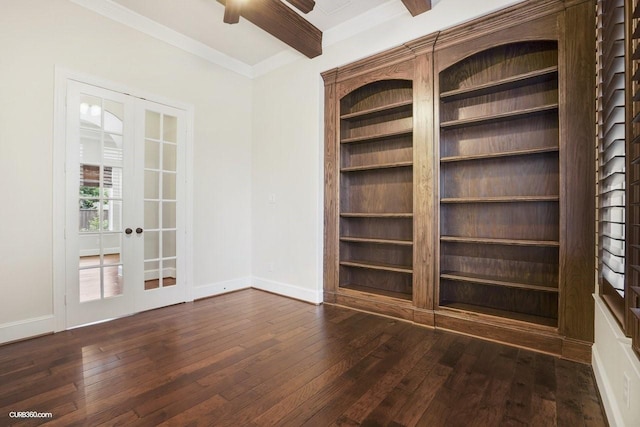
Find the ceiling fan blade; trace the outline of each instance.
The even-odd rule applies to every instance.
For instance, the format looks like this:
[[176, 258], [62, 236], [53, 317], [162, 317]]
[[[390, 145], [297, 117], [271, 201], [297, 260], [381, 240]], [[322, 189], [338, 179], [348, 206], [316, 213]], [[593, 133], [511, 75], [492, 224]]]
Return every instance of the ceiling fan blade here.
[[[314, 58], [322, 53], [322, 32], [316, 27], [281, 1], [277, 0], [250, 0], [243, 3], [239, 11], [240, 15], [244, 18], [273, 36], [310, 58]], [[225, 6], [225, 17], [228, 5], [239, 0], [216, 0]]]

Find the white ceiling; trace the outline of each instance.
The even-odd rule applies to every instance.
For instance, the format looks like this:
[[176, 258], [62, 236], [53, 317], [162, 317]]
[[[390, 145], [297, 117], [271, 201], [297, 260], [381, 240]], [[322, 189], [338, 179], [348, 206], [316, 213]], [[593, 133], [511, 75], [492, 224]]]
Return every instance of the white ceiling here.
[[[111, 0], [136, 14], [141, 15], [161, 25], [184, 35], [251, 67], [285, 52], [295, 52], [293, 49], [243, 18], [236, 25], [223, 24], [224, 6], [214, 0]], [[303, 16], [314, 25], [324, 32], [380, 6], [402, 6], [401, 0], [316, 0], [316, 5], [313, 11]]]

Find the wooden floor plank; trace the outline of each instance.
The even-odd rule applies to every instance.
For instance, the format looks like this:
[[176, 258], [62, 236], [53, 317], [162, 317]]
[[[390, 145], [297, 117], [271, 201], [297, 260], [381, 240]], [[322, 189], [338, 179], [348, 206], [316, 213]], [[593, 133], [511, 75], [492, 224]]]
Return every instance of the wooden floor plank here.
[[[278, 425], [341, 426], [485, 426], [498, 425], [554, 426], [579, 425], [598, 427], [607, 425], [590, 367], [549, 356], [442, 331], [435, 331], [405, 322], [329, 305], [316, 306], [255, 290], [245, 290], [191, 303], [181, 304], [99, 324], [0, 347], [0, 425], [129, 426], [167, 425], [266, 426]], [[53, 412], [53, 419], [8, 419], [9, 411]]]
[[[438, 388], [434, 385], [443, 383], [450, 374], [451, 369], [434, 363], [442, 357], [457, 336], [438, 332], [432, 333], [435, 340], [434, 345], [425, 353], [417, 364], [396, 386], [374, 410], [370, 412], [363, 421], [363, 425], [388, 425], [396, 418], [401, 411], [408, 418], [419, 419], [422, 410], [417, 408], [421, 402], [429, 401], [429, 396], [424, 393]], [[418, 405], [410, 400], [418, 401]], [[409, 414], [415, 411], [415, 415]]]
[[532, 351], [520, 351], [516, 363], [516, 370], [506, 404], [506, 412], [503, 421], [503, 425], [520, 425], [527, 424], [530, 420], [533, 414], [532, 407], [532, 401], [535, 376], [535, 355]]
[[500, 421], [503, 419], [506, 408], [505, 402], [507, 402], [516, 368], [516, 361], [519, 350], [493, 343], [488, 343], [473, 369], [487, 375], [488, 383], [479, 404], [475, 415], [468, 425], [471, 427], [482, 427], [500, 425]]

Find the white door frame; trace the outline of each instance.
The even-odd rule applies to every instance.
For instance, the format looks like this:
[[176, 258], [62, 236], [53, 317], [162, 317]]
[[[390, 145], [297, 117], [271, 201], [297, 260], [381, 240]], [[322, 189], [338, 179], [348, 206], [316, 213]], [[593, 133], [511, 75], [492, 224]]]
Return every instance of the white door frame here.
[[186, 214], [185, 223], [186, 240], [184, 277], [186, 289], [186, 301], [193, 301], [193, 172], [194, 106], [188, 104], [145, 92], [100, 78], [71, 70], [63, 67], [55, 66], [54, 108], [53, 173], [53, 210], [52, 225], [53, 257], [52, 261], [53, 273], [53, 303], [54, 331], [58, 332], [67, 329], [66, 314], [66, 282], [67, 274], [76, 274], [77, 272], [66, 272], [65, 228], [66, 222], [66, 106], [67, 82], [71, 80], [129, 95], [182, 110], [186, 112], [186, 166], [185, 170], [186, 190], [184, 197]]

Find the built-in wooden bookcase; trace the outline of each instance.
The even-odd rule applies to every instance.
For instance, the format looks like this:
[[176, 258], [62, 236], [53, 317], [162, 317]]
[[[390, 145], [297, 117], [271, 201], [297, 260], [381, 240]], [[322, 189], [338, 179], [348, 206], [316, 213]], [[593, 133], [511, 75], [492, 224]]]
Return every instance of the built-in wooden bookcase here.
[[412, 80], [389, 79], [370, 83], [354, 90], [340, 99], [340, 246], [340, 287], [410, 300], [412, 296], [412, 268], [413, 248], [412, 229], [413, 207], [412, 149], [413, 121], [413, 97]]
[[595, 10], [591, 1], [529, 0], [469, 23], [406, 43], [397, 48], [322, 74], [325, 84], [325, 240], [324, 301], [406, 319], [429, 326], [456, 331], [589, 362], [593, 336], [595, 249], [595, 193], [594, 34]]
[[440, 272], [439, 306], [482, 313], [554, 327], [558, 326], [558, 282], [560, 237], [559, 196], [558, 51], [556, 40], [505, 44], [477, 53], [439, 72], [440, 108]]

